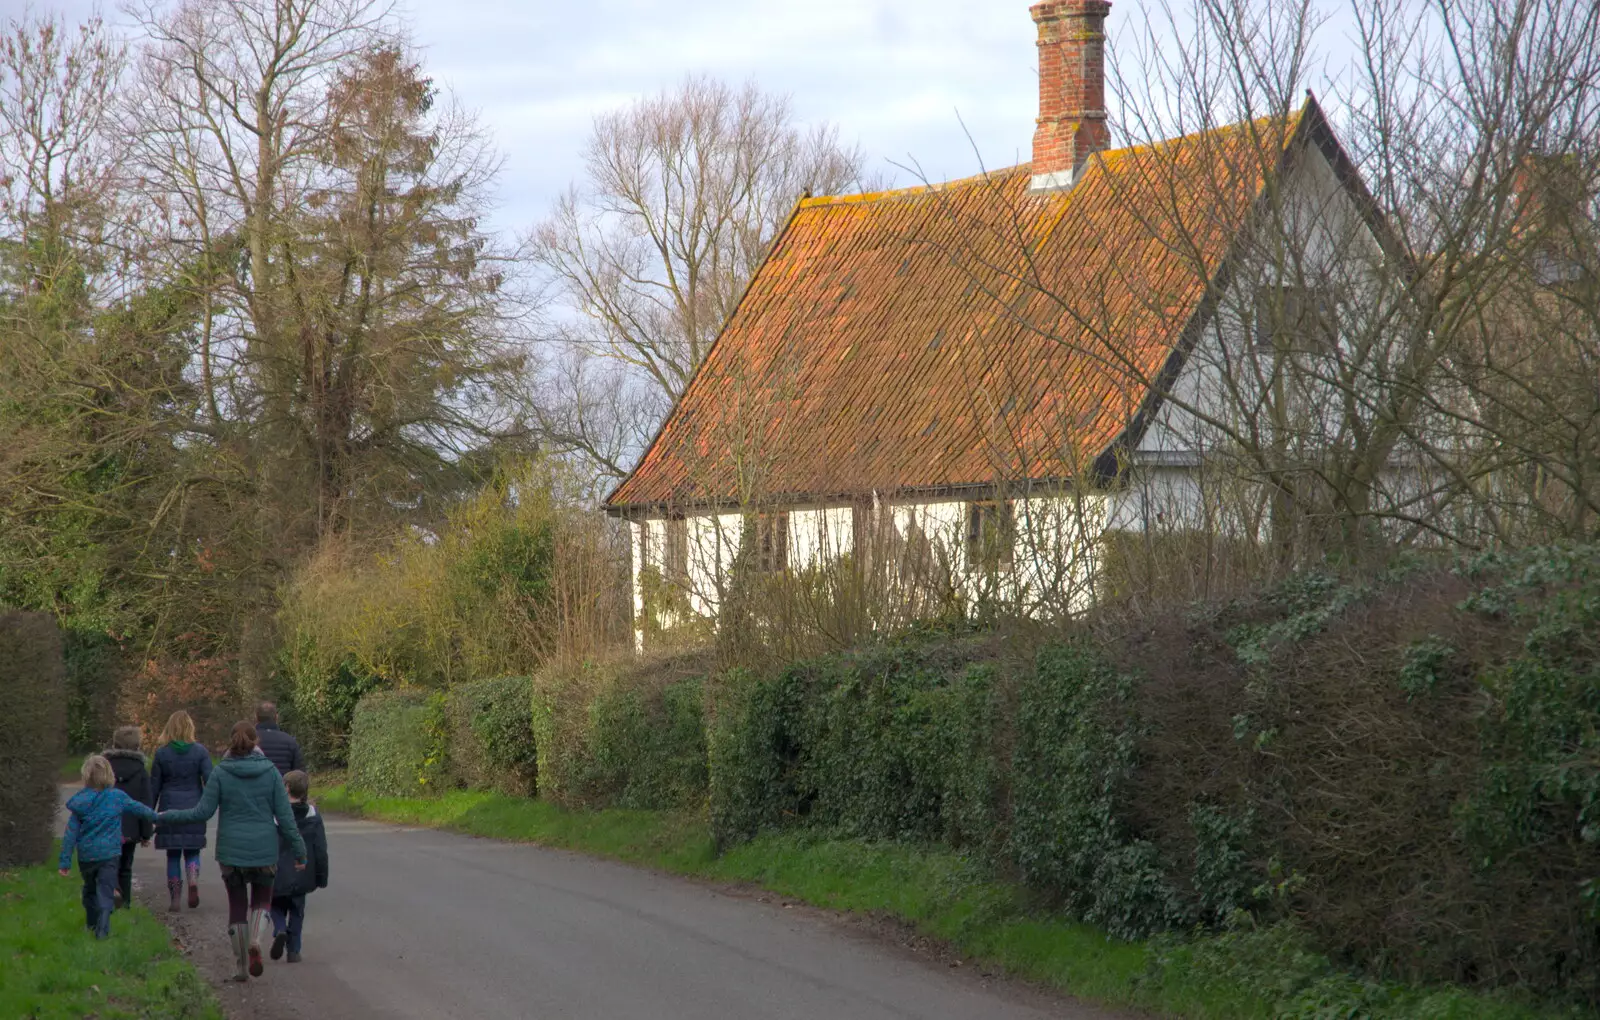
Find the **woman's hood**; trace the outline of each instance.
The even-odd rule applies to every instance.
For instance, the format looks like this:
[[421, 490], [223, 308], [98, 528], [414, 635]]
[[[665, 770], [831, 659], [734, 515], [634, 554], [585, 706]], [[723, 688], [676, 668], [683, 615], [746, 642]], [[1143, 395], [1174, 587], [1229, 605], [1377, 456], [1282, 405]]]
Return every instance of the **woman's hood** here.
[[216, 766], [241, 779], [251, 779], [270, 773], [276, 774], [277, 770], [270, 760], [258, 751], [247, 756], [241, 757], [225, 757]]

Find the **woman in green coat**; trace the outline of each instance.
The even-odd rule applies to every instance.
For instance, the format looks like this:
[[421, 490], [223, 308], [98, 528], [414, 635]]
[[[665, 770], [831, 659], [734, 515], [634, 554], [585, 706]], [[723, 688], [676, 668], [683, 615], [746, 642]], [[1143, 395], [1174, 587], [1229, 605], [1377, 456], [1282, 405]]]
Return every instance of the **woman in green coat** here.
[[214, 855], [221, 867], [229, 903], [229, 932], [236, 963], [236, 981], [263, 974], [260, 944], [272, 893], [279, 854], [280, 833], [292, 849], [297, 869], [305, 866], [306, 852], [279, 772], [258, 748], [258, 734], [253, 724], [242, 721], [234, 725], [227, 754], [211, 773], [199, 803], [194, 808], [159, 813], [158, 822], [177, 823], [202, 822], [220, 811]]

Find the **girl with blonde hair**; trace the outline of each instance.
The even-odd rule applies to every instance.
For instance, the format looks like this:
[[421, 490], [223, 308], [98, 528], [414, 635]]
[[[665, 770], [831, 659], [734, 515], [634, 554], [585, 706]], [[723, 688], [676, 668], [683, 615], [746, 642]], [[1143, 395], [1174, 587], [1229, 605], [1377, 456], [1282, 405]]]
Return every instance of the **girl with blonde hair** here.
[[85, 787], [70, 798], [66, 805], [70, 818], [63, 838], [58, 871], [64, 877], [70, 876], [72, 859], [75, 852], [83, 884], [82, 899], [87, 927], [100, 940], [108, 937], [123, 836], [123, 816], [128, 813], [153, 822], [156, 813], [115, 787], [115, 775], [111, 762], [101, 755], [90, 755], [80, 771]]
[[[179, 710], [170, 715], [162, 731], [151, 771], [152, 800], [159, 811], [170, 811], [190, 808], [199, 803], [212, 769], [211, 757], [206, 747], [195, 740], [195, 725], [187, 712]], [[167, 852], [167, 884], [170, 898], [169, 911], [179, 911], [186, 877], [188, 887], [188, 904], [191, 909], [199, 906], [198, 883], [201, 851], [207, 846], [206, 825], [202, 821], [195, 823], [158, 823], [155, 828], [155, 846]]]

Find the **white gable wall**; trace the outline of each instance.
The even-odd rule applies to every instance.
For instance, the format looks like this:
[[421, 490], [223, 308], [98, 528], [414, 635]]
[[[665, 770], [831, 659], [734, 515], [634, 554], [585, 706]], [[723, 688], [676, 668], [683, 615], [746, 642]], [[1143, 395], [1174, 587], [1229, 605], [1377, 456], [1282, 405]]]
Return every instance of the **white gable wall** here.
[[[1139, 531], [1155, 527], [1199, 528], [1259, 537], [1267, 500], [1264, 490], [1241, 486], [1237, 469], [1207, 470], [1208, 460], [1245, 442], [1266, 445], [1271, 441], [1271, 425], [1257, 400], [1272, 378], [1274, 353], [1256, 350], [1249, 315], [1262, 288], [1298, 282], [1279, 278], [1283, 267], [1258, 257], [1239, 263], [1211, 321], [1191, 351], [1158, 414], [1133, 452], [1130, 487], [1116, 497], [1111, 527]], [[1307, 281], [1322, 279], [1338, 294], [1345, 355], [1349, 355], [1349, 329], [1367, 332], [1354, 318], [1368, 302], [1351, 299], [1375, 289], [1373, 272], [1382, 262], [1382, 252], [1355, 203], [1320, 150], [1312, 146], [1286, 181], [1285, 217], [1298, 238], [1300, 272]], [[1291, 368], [1280, 406], [1289, 408], [1292, 442], [1308, 450], [1341, 442], [1340, 394], [1337, 387]], [[1419, 486], [1400, 471], [1390, 488], [1414, 492]], [[1320, 373], [1335, 374], [1335, 358], [1329, 357], [1317, 365]]]

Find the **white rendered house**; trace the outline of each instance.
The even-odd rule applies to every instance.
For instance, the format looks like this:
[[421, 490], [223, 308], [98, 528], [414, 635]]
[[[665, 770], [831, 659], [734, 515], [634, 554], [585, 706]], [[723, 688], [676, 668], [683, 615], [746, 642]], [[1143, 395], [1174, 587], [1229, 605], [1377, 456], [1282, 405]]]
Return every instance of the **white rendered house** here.
[[[680, 611], [714, 619], [736, 563], [763, 573], [801, 571], [847, 558], [921, 557], [974, 599], [991, 595], [1040, 613], [1081, 610], [1095, 598], [1101, 540], [1108, 532], [1203, 526], [1250, 532], [1253, 524], [1209, 492], [1205, 475], [1214, 455], [1260, 425], [1250, 419], [1252, 387], [1281, 387], [1285, 355], [1283, 323], [1297, 346], [1336, 348], [1364, 278], [1393, 248], [1380, 215], [1314, 99], [1287, 116], [1225, 126], [1157, 144], [1112, 150], [1104, 123], [1103, 0], [1053, 0], [1031, 8], [1040, 31], [1041, 113], [1031, 164], [942, 184], [868, 195], [802, 198], [711, 351], [635, 469], [605, 503], [633, 528], [635, 608], [642, 618], [653, 578], [683, 592]], [[1327, 401], [1312, 371], [1296, 377], [1280, 406], [1302, 407], [1293, 442], [1313, 443], [1338, 424], [1320, 419]], [[1404, 499], [1402, 476], [1382, 498]]]

